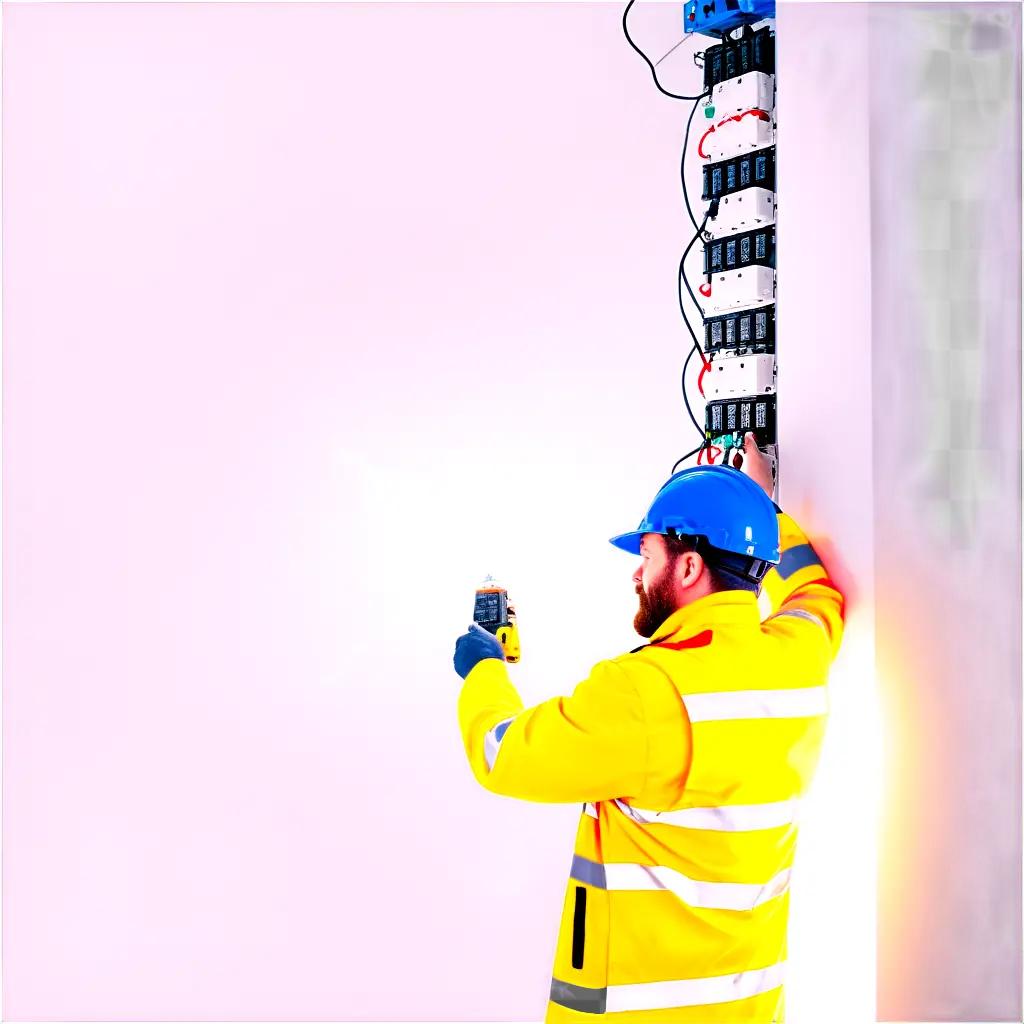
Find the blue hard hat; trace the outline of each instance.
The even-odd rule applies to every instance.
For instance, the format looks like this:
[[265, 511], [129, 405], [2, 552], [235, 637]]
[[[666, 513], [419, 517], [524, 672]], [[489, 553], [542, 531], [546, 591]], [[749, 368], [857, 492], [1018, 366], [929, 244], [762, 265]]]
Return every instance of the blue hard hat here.
[[730, 466], [712, 465], [686, 468], [674, 474], [658, 491], [646, 515], [635, 531], [618, 535], [609, 540], [614, 546], [633, 554], [640, 554], [640, 541], [645, 533], [703, 535], [714, 548], [774, 564], [779, 564], [779, 530], [775, 505], [761, 486], [741, 471]]

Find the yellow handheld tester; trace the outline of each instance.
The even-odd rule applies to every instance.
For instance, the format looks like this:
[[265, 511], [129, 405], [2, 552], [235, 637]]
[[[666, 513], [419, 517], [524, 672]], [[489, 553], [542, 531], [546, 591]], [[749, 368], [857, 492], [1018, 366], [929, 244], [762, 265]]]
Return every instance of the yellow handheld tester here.
[[489, 574], [482, 584], [477, 588], [474, 611], [474, 621], [494, 635], [500, 642], [507, 661], [513, 663], [520, 661], [520, 650], [519, 637], [514, 608], [508, 602], [507, 591]]

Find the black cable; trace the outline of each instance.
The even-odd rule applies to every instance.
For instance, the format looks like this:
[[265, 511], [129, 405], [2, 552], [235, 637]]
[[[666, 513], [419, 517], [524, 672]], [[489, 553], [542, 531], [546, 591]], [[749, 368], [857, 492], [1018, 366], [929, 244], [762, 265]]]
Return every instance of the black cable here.
[[692, 346], [684, 362], [681, 378], [681, 384], [684, 403], [687, 412], [691, 420], [699, 435], [704, 436], [705, 432], [694, 415], [688, 396], [686, 385], [686, 372], [695, 350]]
[[[686, 281], [684, 265], [686, 256], [695, 239], [700, 236], [707, 221], [707, 212], [702, 224], [698, 226], [689, 201], [685, 172], [689, 136], [693, 118], [702, 99], [710, 95], [710, 89], [695, 100], [687, 121], [684, 137], [680, 166], [680, 175], [684, 201], [687, 211], [696, 233], [684, 253], [679, 266], [679, 277]], [[707, 361], [697, 339], [686, 313], [682, 298], [682, 294], [677, 281], [677, 290], [681, 313], [694, 342], [684, 362], [681, 380], [684, 404], [688, 415], [699, 435], [704, 437], [705, 432], [693, 413], [686, 388], [686, 371], [695, 351], [701, 355], [702, 367]], [[694, 298], [694, 302], [703, 319], [703, 311]], [[691, 452], [676, 463], [677, 465], [695, 452]], [[698, 452], [704, 447], [704, 443], [694, 451]], [[690, 289], [691, 299], [693, 294]]]
[[[686, 286], [692, 301], [703, 319], [703, 309], [696, 299], [685, 274], [685, 259], [696, 240], [701, 236], [711, 211], [718, 204], [710, 204], [702, 222], [698, 225], [690, 204], [685, 174], [685, 163], [692, 120], [700, 101], [710, 95], [711, 90], [706, 90], [695, 96], [686, 96], [673, 93], [663, 88], [658, 78], [655, 66], [633, 40], [628, 29], [628, 15], [636, 0], [628, 0], [622, 16], [622, 29], [627, 42], [641, 57], [649, 67], [656, 87], [663, 94], [671, 98], [694, 102], [686, 124], [680, 166], [680, 176], [684, 199], [688, 215], [695, 229], [695, 233], [683, 252], [678, 269], [678, 276]], [[702, 444], [677, 461], [673, 469], [680, 463], [703, 449], [707, 444], [704, 428], [699, 423], [692, 410], [686, 388], [686, 371], [695, 351], [700, 355], [703, 367], [708, 363], [685, 309], [681, 290], [677, 279], [677, 294], [681, 314], [693, 341], [683, 366], [681, 381], [684, 403], [689, 417], [702, 439]], [[659, 60], [658, 64], [680, 45], [681, 41]], [[694, 59], [696, 65], [696, 53]]]
[[[682, 273], [682, 260], [680, 266], [680, 272], [679, 276], [686, 287], [691, 299], [694, 303], [701, 315], [704, 320], [704, 309], [696, 299], [688, 281], [684, 273]], [[680, 292], [679, 299], [681, 309], [682, 307], [682, 297]], [[694, 334], [691, 327], [691, 335]], [[705, 217], [705, 224], [708, 217]], [[703, 223], [700, 228], [703, 230]]]
[[[680, 463], [703, 449], [708, 443], [705, 434], [705, 430], [698, 421], [693, 412], [686, 388], [686, 372], [689, 364], [695, 352], [701, 356], [702, 368], [707, 362], [706, 358], [686, 314], [682, 299], [682, 295], [677, 283], [677, 292], [679, 300], [681, 313], [694, 342], [688, 353], [684, 363], [681, 378], [681, 386], [685, 408], [696, 430], [702, 438], [702, 442], [700, 446], [680, 458], [673, 467], [672, 474]], [[700, 236], [707, 219], [705, 214], [704, 222], [700, 225], [684, 251], [678, 268], [679, 274], [685, 282], [684, 268], [685, 258], [696, 239]]]
[[702, 444], [676, 461], [671, 470], [670, 476], [674, 474], [679, 464], [701, 451], [708, 443], [706, 439]]
[[706, 364], [707, 360], [704, 354], [697, 337], [686, 313], [681, 291], [679, 287], [679, 281], [685, 284], [692, 300], [700, 313], [703, 321], [703, 309], [695, 298], [685, 274], [685, 259], [696, 240], [701, 236], [709, 215], [705, 214], [704, 220], [697, 228], [696, 232], [686, 247], [680, 260], [678, 268], [677, 295], [681, 314], [692, 337], [694, 346], [702, 358], [702, 362]]
[[[629, 33], [627, 25], [627, 16], [636, 0], [629, 0], [624, 10], [622, 18], [622, 28], [626, 39], [629, 44], [643, 59], [650, 69], [655, 85], [661, 93], [671, 98], [682, 100], [699, 100], [701, 96], [686, 96], [673, 93], [663, 88], [659, 81], [654, 65], [647, 56], [635, 43]], [[693, 32], [695, 38], [699, 35]]]
[[687, 122], [684, 138], [680, 169], [680, 174], [684, 199], [687, 211], [695, 229], [699, 229], [691, 208], [688, 196], [688, 192], [685, 174], [685, 164], [687, 153], [688, 141], [692, 120], [696, 110], [702, 99], [710, 95], [710, 89], [699, 97], [695, 101]]
[[[677, 280], [677, 295], [681, 314], [693, 340], [693, 345], [690, 349], [684, 363], [681, 380], [681, 387], [686, 410], [698, 434], [704, 437], [705, 431], [696, 418], [692, 410], [686, 388], [686, 371], [695, 351], [701, 356], [702, 367], [708, 363], [685, 310], [681, 290]], [[685, 275], [685, 259], [693, 245], [701, 235], [710, 213], [710, 206], [708, 212], [685, 248], [678, 267], [678, 277], [691, 289]], [[677, 460], [676, 465], [702, 449], [708, 443], [705, 439], [698, 448]], [[703, 316], [701, 308], [694, 299], [695, 304]], [[693, 294], [690, 289], [691, 299]]]

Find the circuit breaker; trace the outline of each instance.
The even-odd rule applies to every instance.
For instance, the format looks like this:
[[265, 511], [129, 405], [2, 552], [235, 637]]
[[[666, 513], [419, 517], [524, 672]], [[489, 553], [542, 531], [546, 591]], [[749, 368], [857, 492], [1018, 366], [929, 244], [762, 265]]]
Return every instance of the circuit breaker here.
[[704, 274], [756, 265], [774, 266], [775, 246], [775, 226], [767, 226], [763, 228], [724, 237], [705, 240], [704, 249]]
[[761, 151], [717, 162], [711, 162], [703, 168], [703, 199], [710, 200], [734, 193], [744, 191], [753, 187], [766, 189], [775, 192], [775, 151], [773, 147]]
[[698, 0], [684, 4], [684, 30], [710, 39], [703, 53], [703, 93], [694, 117], [696, 143], [683, 158], [702, 163], [702, 198], [712, 205], [702, 236], [704, 281], [701, 288], [706, 366], [701, 374], [701, 387], [706, 403], [704, 421], [706, 441], [723, 449], [742, 446], [744, 432], [753, 431], [761, 448], [777, 462], [777, 353], [776, 320], [777, 290], [776, 235], [778, 224], [776, 176], [777, 79], [773, 0]]
[[755, 308], [741, 310], [721, 316], [707, 317], [704, 323], [704, 348], [706, 353], [742, 354], [775, 353], [775, 308], [773, 303]]
[[[755, 31], [744, 25], [739, 39], [725, 39], [720, 43], [706, 49], [704, 59], [704, 86], [706, 91], [721, 82], [741, 76], [750, 72], [762, 72], [768, 75], [775, 75], [775, 38], [770, 26], [765, 26]], [[774, 18], [774, 5], [768, 5], [761, 17]], [[697, 18], [689, 19], [684, 9], [684, 23], [693, 23]], [[695, 27], [692, 31], [703, 32], [703, 28]]]

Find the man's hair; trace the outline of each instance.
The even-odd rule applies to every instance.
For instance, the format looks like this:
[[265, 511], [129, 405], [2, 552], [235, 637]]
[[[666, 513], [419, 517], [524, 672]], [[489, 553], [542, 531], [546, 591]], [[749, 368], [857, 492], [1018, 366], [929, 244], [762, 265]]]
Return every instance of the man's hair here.
[[709, 544], [706, 535], [664, 534], [665, 546], [671, 566], [681, 553], [693, 551], [701, 555], [708, 573], [710, 585], [714, 592], [729, 590], [745, 590], [757, 594], [760, 589], [760, 584], [721, 565], [719, 549]]

